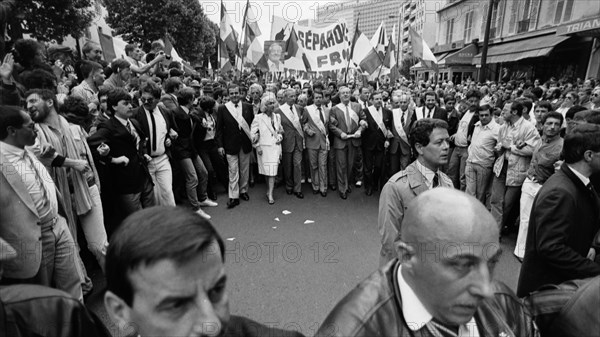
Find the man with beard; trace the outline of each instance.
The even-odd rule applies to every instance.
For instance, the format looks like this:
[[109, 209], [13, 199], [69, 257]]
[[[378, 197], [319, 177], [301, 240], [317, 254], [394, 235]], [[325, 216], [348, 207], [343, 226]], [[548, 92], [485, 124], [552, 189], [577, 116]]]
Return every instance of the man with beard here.
[[425, 118], [429, 118], [440, 119], [447, 122], [447, 113], [444, 109], [437, 106], [438, 95], [433, 91], [429, 91], [424, 94], [424, 106], [415, 108], [416, 119], [419, 120]]
[[396, 251], [394, 247], [394, 242], [399, 239], [404, 216], [410, 201], [420, 194], [430, 189], [438, 187], [452, 187], [452, 180], [439, 170], [447, 161], [449, 146], [448, 124], [441, 120], [425, 118], [416, 122], [409, 136], [414, 153], [418, 155], [417, 159], [404, 170], [391, 177], [382, 190], [379, 202], [378, 226], [382, 244], [380, 260], [380, 267], [396, 257]]
[[301, 337], [300, 333], [275, 329], [242, 317], [230, 315], [225, 266], [225, 246], [221, 237], [210, 223], [190, 210], [172, 207], [156, 207], [138, 212], [125, 220], [115, 234], [107, 254], [107, 290], [103, 301], [108, 314], [116, 325], [129, 330], [120, 332], [119, 335], [155, 336], [243, 336], [250, 337], [267, 336], [278, 337], [282, 336]]
[[[83, 189], [84, 186], [87, 191], [87, 183], [79, 178], [91, 169], [85, 160], [75, 159], [73, 158], [79, 158], [79, 153], [77, 153], [74, 146], [75, 142], [72, 137], [67, 120], [63, 117], [59, 115], [56, 109], [57, 105], [55, 96], [52, 91], [41, 89], [35, 89], [26, 93], [26, 99], [27, 109], [31, 117], [34, 122], [38, 137], [34, 145], [30, 148], [44, 163], [63, 198], [69, 227], [74, 238], [76, 238], [76, 223], [71, 200], [71, 192], [68, 184], [77, 184], [77, 187]], [[43, 157], [45, 156], [43, 148], [48, 143], [56, 152], [51, 162]], [[71, 169], [78, 173], [76, 180], [69, 180], [69, 173], [67, 169]], [[80, 184], [86, 184], [82, 187]]]
[[539, 333], [522, 303], [507, 286], [493, 279], [494, 270], [502, 252], [498, 239], [498, 229], [493, 218], [480, 202], [462, 192], [446, 188], [441, 188], [427, 191], [417, 197], [409, 204], [401, 231], [401, 238], [393, 244], [397, 253], [392, 261], [354, 288], [332, 311], [317, 331], [316, 336], [341, 336], [345, 337], [364, 336], [417, 336], [421, 337], [464, 336], [501, 336], [538, 337]]

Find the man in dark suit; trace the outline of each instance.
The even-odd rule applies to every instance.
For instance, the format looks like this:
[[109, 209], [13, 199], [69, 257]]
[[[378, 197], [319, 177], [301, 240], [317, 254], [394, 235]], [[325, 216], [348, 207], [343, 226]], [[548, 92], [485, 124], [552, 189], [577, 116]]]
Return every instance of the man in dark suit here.
[[304, 134], [301, 123], [303, 108], [295, 104], [296, 96], [295, 89], [290, 88], [285, 91], [286, 102], [274, 111], [281, 116], [281, 123], [284, 131], [283, 138], [281, 145], [282, 147], [283, 167], [287, 194], [294, 194], [300, 199], [304, 197], [301, 190], [301, 179], [302, 157], [302, 152], [304, 148]]
[[424, 94], [424, 98], [425, 102], [424, 106], [416, 108], [415, 112], [416, 114], [416, 120], [419, 120], [423, 118], [427, 118], [440, 119], [447, 122], [448, 118], [446, 110], [438, 106], [438, 97], [436, 93], [432, 91], [429, 91]]
[[517, 295], [522, 298], [545, 284], [559, 284], [572, 279], [581, 279], [600, 275], [600, 265], [594, 261], [596, 252], [592, 245], [600, 226], [600, 200], [597, 193], [590, 183], [589, 176], [600, 171], [600, 125], [583, 124], [575, 127], [565, 138], [563, 148], [565, 162], [560, 169], [545, 182], [535, 198], [531, 213], [524, 258], [518, 284]]
[[240, 89], [238, 85], [233, 84], [229, 86], [228, 91], [231, 100], [227, 103], [218, 107], [216, 119], [217, 125], [215, 138], [216, 138], [219, 153], [226, 158], [228, 164], [229, 178], [229, 184], [228, 191], [229, 197], [228, 208], [232, 208], [239, 205], [239, 197], [248, 202], [249, 198], [248, 192], [250, 158], [252, 147], [250, 132], [250, 126], [254, 118], [253, 107], [249, 104], [241, 102]]
[[177, 139], [177, 134], [173, 118], [173, 114], [180, 109], [179, 105], [173, 106], [173, 110], [168, 110], [161, 104], [157, 104], [161, 94], [161, 89], [153, 81], [148, 81], [143, 84], [140, 89], [140, 98], [141, 106], [132, 110], [133, 118], [137, 120], [143, 133], [148, 136], [145, 152], [152, 158], [147, 164], [154, 186], [154, 195], [156, 199], [156, 205], [175, 206], [175, 201], [173, 193], [173, 174], [171, 165], [168, 154], [169, 149], [173, 140]]
[[[142, 130], [137, 120], [133, 119], [133, 112], [130, 96], [125, 89], [118, 88], [110, 92], [108, 96], [108, 109], [112, 115], [109, 120], [98, 125], [98, 131], [88, 138], [88, 143], [94, 155], [102, 165], [109, 167], [110, 174], [115, 195], [122, 212], [121, 219], [140, 209], [150, 207], [155, 205], [153, 186], [147, 165], [151, 158], [145, 151], [146, 147], [145, 143], [146, 135]], [[101, 145], [106, 145], [108, 149], [102, 149]]]
[[377, 91], [372, 94], [373, 105], [362, 110], [366, 117], [367, 127], [364, 131], [362, 138], [362, 143], [364, 166], [365, 185], [366, 189], [365, 193], [369, 196], [379, 189], [381, 175], [384, 162], [384, 154], [385, 150], [389, 145], [389, 139], [393, 137], [390, 130], [392, 122], [392, 114], [390, 110], [383, 108], [382, 92]]
[[414, 110], [409, 108], [410, 96], [402, 94], [402, 95], [392, 97], [393, 106], [398, 106], [392, 110], [391, 128], [390, 129], [394, 138], [390, 138], [390, 143], [388, 150], [390, 166], [389, 171], [390, 176], [395, 174], [401, 170], [403, 170], [410, 164], [412, 152], [408, 136], [410, 133], [410, 127], [412, 123], [412, 119], [415, 117]]
[[347, 193], [351, 192], [350, 184], [355, 177], [352, 176], [355, 163], [355, 155], [360, 150], [362, 133], [367, 126], [364, 113], [361, 111], [359, 103], [350, 103], [350, 88], [346, 87], [341, 87], [339, 91], [341, 102], [332, 108], [330, 114], [330, 130], [335, 136], [333, 144], [333, 148], [336, 152], [337, 179], [339, 192], [342, 199], [347, 199]]

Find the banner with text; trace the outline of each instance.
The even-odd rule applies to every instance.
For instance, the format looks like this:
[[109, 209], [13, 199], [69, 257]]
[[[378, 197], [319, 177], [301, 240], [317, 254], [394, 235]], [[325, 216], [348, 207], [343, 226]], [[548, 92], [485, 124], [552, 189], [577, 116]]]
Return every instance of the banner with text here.
[[350, 46], [348, 30], [346, 23], [342, 18], [338, 23], [322, 28], [295, 25], [298, 37], [298, 42], [304, 50], [311, 65], [312, 71], [325, 71], [342, 69], [346, 69], [349, 56]]

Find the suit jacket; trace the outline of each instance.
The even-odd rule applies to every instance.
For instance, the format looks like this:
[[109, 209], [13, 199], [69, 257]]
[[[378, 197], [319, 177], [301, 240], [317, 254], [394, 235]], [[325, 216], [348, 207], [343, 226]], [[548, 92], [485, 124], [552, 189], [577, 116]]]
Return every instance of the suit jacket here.
[[[436, 106], [432, 115], [431, 118], [444, 120], [444, 121], [448, 122], [448, 116], [446, 110], [437, 106]], [[418, 110], [418, 114], [423, 116], [421, 117], [423, 118], [427, 118], [427, 111], [425, 106], [421, 106], [423, 107], [417, 107], [416, 109], [416, 113]]]
[[36, 275], [39, 269], [42, 255], [41, 229], [39, 216], [33, 200], [21, 178], [14, 170], [13, 166], [1, 152], [0, 154], [0, 236], [16, 250], [17, 256], [11, 260], [2, 262], [5, 277], [17, 279], [23, 279], [30, 278]]
[[[219, 106], [215, 116], [217, 128], [216, 129], [215, 139], [219, 148], [224, 148], [226, 154], [237, 155], [242, 149], [245, 154], [253, 150], [251, 141], [244, 131], [240, 127], [236, 119], [231, 114], [228, 109], [228, 105], [234, 104], [230, 102]], [[242, 106], [242, 116], [246, 121], [249, 127], [251, 126], [254, 116], [252, 105], [239, 101]]]
[[[133, 119], [137, 120], [141, 129], [143, 133], [147, 136], [151, 135], [151, 132], [145, 110], [142, 106], [140, 106], [132, 111], [133, 115]], [[170, 111], [159, 105], [157, 106], [166, 123], [167, 133], [167, 138], [164, 139], [170, 138], [169, 134], [169, 130], [174, 129], [178, 132], [178, 131], [175, 127], [175, 123], [173, 117], [173, 113], [180, 109], [180, 107], [175, 105], [174, 110]], [[147, 139], [145, 152], [149, 154], [151, 153], [151, 143], [149, 138]], [[165, 146], [165, 150], [168, 151], [169, 149]]]
[[[147, 153], [144, 140], [147, 136], [142, 130], [137, 120], [133, 118], [129, 119], [131, 123], [135, 128], [140, 138], [139, 150], [136, 146], [136, 140], [127, 129], [114, 115], [109, 120], [100, 124], [96, 132], [88, 138], [88, 144], [94, 156], [101, 165], [105, 165], [109, 170], [115, 193], [120, 194], [130, 194], [139, 193], [147, 178], [151, 180], [147, 167], [146, 161], [143, 155]], [[97, 148], [102, 142], [110, 147], [110, 152], [108, 156], [103, 157], [98, 154]], [[130, 160], [127, 166], [110, 163], [112, 158], [116, 158], [121, 156], [125, 156]]]
[[[281, 108], [289, 109], [289, 105], [285, 104], [276, 109], [275, 113], [279, 114], [281, 118], [281, 123], [283, 130], [282, 152], [287, 153], [293, 152], [296, 149], [303, 150], [304, 146], [303, 133], [297, 130], [293, 123], [286, 115]], [[298, 105], [294, 104], [294, 111], [298, 114], [297, 116], [301, 124], [303, 116], [302, 116], [304, 109]]]
[[[403, 217], [408, 205], [415, 197], [429, 189], [426, 182], [426, 178], [417, 167], [415, 161], [405, 168], [406, 169], [397, 173], [391, 177], [382, 190], [380, 197], [379, 204], [378, 227], [382, 242], [382, 259], [389, 261], [393, 259], [397, 256], [393, 243], [400, 238], [400, 231]], [[439, 172], [439, 186], [453, 188], [453, 184], [450, 178], [446, 174]]]
[[[172, 157], [176, 160], [180, 160], [188, 158], [192, 158], [196, 156], [197, 152], [193, 137], [195, 129], [201, 124], [198, 119], [197, 115], [194, 112], [193, 107], [188, 115], [180, 106], [172, 114], [174, 126], [178, 133], [178, 137], [174, 140], [172, 140], [172, 144], [169, 150]], [[203, 134], [207, 134], [205, 130]]]
[[[327, 148], [327, 139], [329, 135], [329, 122], [330, 110], [329, 108], [321, 107], [323, 115], [324, 120], [325, 134], [320, 130], [308, 111], [308, 109], [312, 108], [317, 109], [317, 107], [312, 105], [308, 106], [304, 109], [303, 116], [301, 122], [302, 123], [305, 137], [306, 148], [308, 149], [319, 150], [317, 149], [326, 150]], [[309, 133], [314, 131], [314, 135], [310, 136]]]
[[164, 108], [169, 111], [175, 111], [179, 106], [178, 100], [176, 96], [173, 94], [165, 94], [161, 96], [160, 101], [160, 102], [163, 107]]
[[392, 124], [392, 112], [387, 109], [382, 107], [382, 120], [384, 125], [386, 129], [382, 130], [376, 122], [368, 108], [364, 109], [363, 112], [365, 115], [368, 126], [363, 132], [362, 137], [362, 147], [367, 150], [376, 151], [382, 151], [385, 149], [384, 144], [387, 138], [387, 132], [390, 128]]
[[345, 107], [343, 110], [339, 104], [332, 107], [330, 113], [330, 132], [335, 136], [333, 144], [333, 149], [341, 149], [346, 148], [348, 142], [355, 147], [361, 147], [361, 138], [351, 138], [347, 140], [343, 140], [341, 137], [342, 133], [349, 135], [355, 134], [359, 130], [363, 133], [365, 127], [360, 125], [360, 121], [365, 121], [366, 117], [364, 113], [360, 108], [360, 104], [350, 101], [349, 106], [358, 116], [359, 122], [357, 124], [353, 119], [350, 124], [350, 130], [347, 126], [345, 114]]
[[274, 128], [268, 115], [263, 113], [256, 115], [251, 126], [251, 131], [254, 147], [266, 146], [264, 147], [272, 146], [274, 147], [279, 145], [277, 142], [283, 132], [283, 129], [281, 125], [281, 119], [280, 115], [273, 113], [274, 123]]
[[393, 111], [392, 114], [390, 129], [394, 137], [390, 141], [390, 145], [388, 148], [388, 153], [395, 154], [400, 151], [402, 155], [411, 155], [412, 151], [409, 138], [411, 125], [412, 125], [411, 118], [415, 118], [414, 112], [415, 111], [409, 108], [407, 114], [407, 116], [405, 120], [405, 124], [403, 128], [406, 135], [406, 139], [402, 138], [397, 131], [395, 123], [393, 116]]
[[589, 190], [567, 165], [563, 164], [560, 170], [553, 175], [545, 182], [535, 198], [532, 208], [528, 232], [524, 259], [519, 279], [517, 294], [521, 297], [525, 296], [545, 284], [559, 284], [568, 280], [585, 278], [600, 275], [600, 265], [586, 258], [595, 236], [599, 229], [600, 213], [600, 202], [598, 195]]
[[[426, 328], [421, 328], [418, 333], [412, 333], [409, 324], [422, 324], [413, 322], [407, 322], [402, 311], [402, 298], [398, 284], [398, 269], [401, 263], [395, 259], [360, 283], [341, 300], [327, 317], [315, 335], [316, 337], [335, 336], [343, 337], [400, 336], [414, 336], [433, 337], [432, 333]], [[482, 336], [500, 336], [537, 337], [538, 333], [528, 312], [521, 302], [507, 286], [499, 282], [492, 282], [493, 297], [482, 300], [477, 309], [474, 316]]]

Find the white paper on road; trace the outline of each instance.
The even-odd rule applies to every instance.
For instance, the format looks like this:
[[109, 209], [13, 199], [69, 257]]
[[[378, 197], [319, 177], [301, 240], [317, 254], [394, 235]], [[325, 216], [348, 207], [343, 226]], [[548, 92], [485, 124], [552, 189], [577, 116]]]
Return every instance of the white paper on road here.
[[284, 215], [288, 215], [292, 213], [293, 212], [287, 211], [289, 210], [285, 210], [282, 212]]
[[273, 229], [277, 229], [277, 227], [275, 226], [273, 227], [271, 228]]
[[306, 224], [312, 224], [315, 222], [312, 220], [307, 220], [303, 223]]
[[275, 221], [279, 221], [281, 220], [277, 217], [273, 220]]
[[234, 241], [235, 239], [235, 237], [231, 237], [233, 238], [228, 238], [225, 240], [230, 241]]

